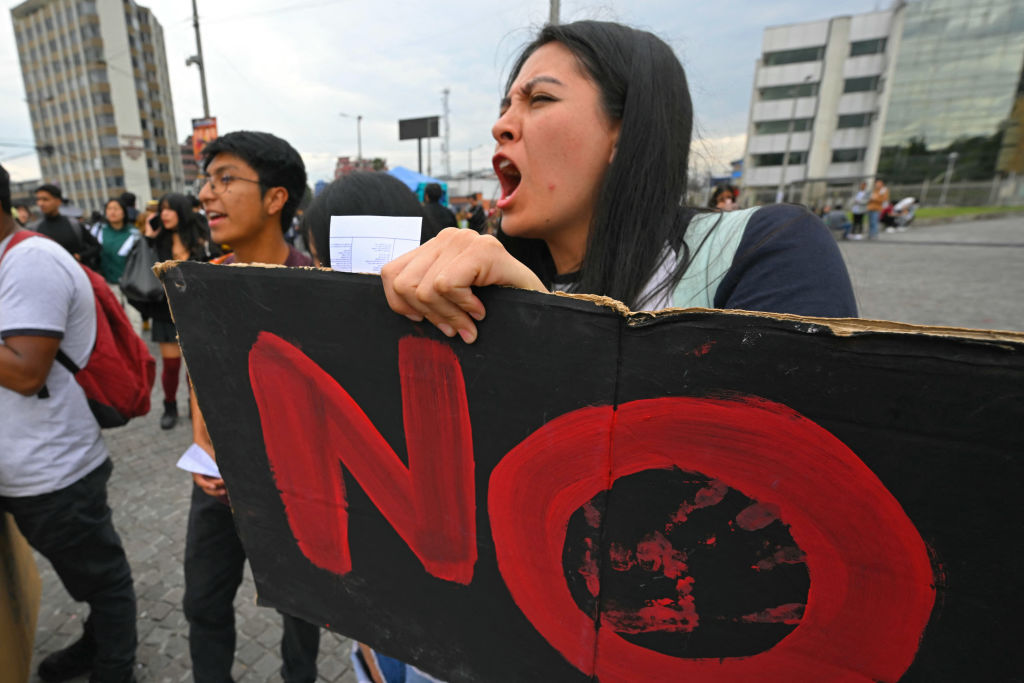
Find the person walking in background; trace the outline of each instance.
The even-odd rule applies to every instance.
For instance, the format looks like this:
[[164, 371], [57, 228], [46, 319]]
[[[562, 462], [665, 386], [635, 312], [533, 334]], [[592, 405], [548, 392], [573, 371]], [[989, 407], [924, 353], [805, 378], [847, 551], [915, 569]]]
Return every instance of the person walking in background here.
[[100, 273], [108, 283], [112, 285], [119, 298], [124, 302], [117, 284], [124, 270], [128, 254], [135, 243], [140, 237], [140, 232], [128, 221], [126, 208], [120, 199], [110, 199], [105, 206], [105, 220], [94, 226], [91, 232], [100, 245]]
[[[159, 212], [151, 216], [147, 224], [145, 236], [154, 247], [160, 260], [207, 261], [220, 254], [220, 250], [212, 244], [204, 222], [193, 211], [188, 196], [172, 193], [164, 196], [158, 204]], [[161, 418], [161, 428], [167, 430], [176, 426], [178, 415], [176, 396], [181, 372], [181, 352], [177, 339], [177, 332], [166, 300], [151, 308], [152, 327], [151, 332], [152, 341], [159, 345], [162, 365], [161, 380], [164, 396], [164, 412]]]
[[710, 198], [708, 207], [718, 209], [724, 211], [731, 211], [739, 208], [735, 202], [736, 196], [732, 186], [726, 185], [720, 185], [714, 189]]
[[60, 211], [64, 199], [60, 188], [53, 184], [43, 184], [35, 191], [36, 203], [42, 215], [40, 219], [27, 227], [32, 230], [51, 238], [63, 247], [78, 261], [95, 270], [98, 266], [100, 248], [94, 237], [86, 231], [77, 220], [65, 216]]
[[425, 221], [421, 233], [421, 244], [436, 235], [442, 228], [459, 226], [455, 214], [441, 203], [444, 191], [439, 183], [428, 183], [424, 189], [424, 212], [430, 219], [429, 224]]
[[470, 195], [469, 200], [469, 205], [467, 208], [468, 215], [467, 219], [469, 228], [479, 233], [483, 233], [487, 217], [485, 212], [480, 203], [479, 194], [475, 193]]
[[852, 229], [847, 238], [854, 240], [859, 240], [863, 239], [863, 227], [864, 217], [867, 210], [869, 195], [866, 182], [861, 182], [857, 191], [851, 200]]
[[26, 227], [32, 220], [31, 212], [28, 206], [22, 204], [14, 205], [14, 218], [19, 227]]
[[874, 182], [874, 186], [867, 204], [867, 208], [869, 223], [869, 239], [876, 239], [878, 234], [879, 228], [880, 215], [882, 211], [889, 202], [889, 191], [882, 178], [876, 178]]

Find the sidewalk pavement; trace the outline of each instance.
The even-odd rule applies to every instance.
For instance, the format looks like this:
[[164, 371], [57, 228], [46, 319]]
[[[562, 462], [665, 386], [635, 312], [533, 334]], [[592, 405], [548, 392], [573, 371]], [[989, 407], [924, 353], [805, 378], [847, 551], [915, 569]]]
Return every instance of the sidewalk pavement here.
[[[190, 475], [174, 467], [177, 460], [191, 442], [191, 426], [184, 416], [173, 430], [161, 431], [162, 397], [158, 348], [150, 343], [150, 350], [159, 363], [151, 413], [122, 427], [103, 432], [115, 466], [109, 485], [109, 502], [132, 569], [138, 603], [138, 642], [136, 675], [139, 683], [178, 683], [192, 680], [185, 619], [181, 604], [184, 590], [183, 563], [186, 525], [192, 484]], [[248, 567], [235, 603], [238, 637], [234, 678], [241, 683], [280, 681], [280, 656], [281, 618], [275, 610], [256, 606], [254, 584]], [[44, 656], [78, 639], [88, 607], [70, 598], [46, 559], [35, 555], [43, 586], [30, 683], [39, 683], [35, 670]], [[320, 681], [332, 683], [356, 683], [349, 662], [350, 640], [324, 630], [318, 662]], [[183, 377], [177, 397], [181, 413], [187, 416], [187, 393]], [[87, 681], [85, 675], [75, 681]]]

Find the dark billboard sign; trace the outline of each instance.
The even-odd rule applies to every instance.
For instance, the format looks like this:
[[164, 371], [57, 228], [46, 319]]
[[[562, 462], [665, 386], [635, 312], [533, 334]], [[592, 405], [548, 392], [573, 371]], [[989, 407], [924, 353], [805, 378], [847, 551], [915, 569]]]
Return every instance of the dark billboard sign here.
[[431, 117], [399, 120], [399, 140], [430, 138], [434, 138], [439, 136], [439, 116], [433, 116]]

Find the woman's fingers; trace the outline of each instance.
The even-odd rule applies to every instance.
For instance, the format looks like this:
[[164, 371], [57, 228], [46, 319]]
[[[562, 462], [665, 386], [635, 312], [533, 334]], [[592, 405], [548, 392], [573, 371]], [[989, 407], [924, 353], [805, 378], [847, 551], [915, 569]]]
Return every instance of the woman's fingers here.
[[469, 344], [477, 338], [476, 322], [483, 319], [486, 313], [482, 303], [473, 291], [473, 287], [497, 284], [546, 291], [539, 279], [527, 268], [508, 254], [496, 239], [467, 230], [446, 229], [432, 240], [385, 266], [382, 275], [386, 296], [392, 309], [414, 320], [427, 319], [449, 337], [458, 334]]

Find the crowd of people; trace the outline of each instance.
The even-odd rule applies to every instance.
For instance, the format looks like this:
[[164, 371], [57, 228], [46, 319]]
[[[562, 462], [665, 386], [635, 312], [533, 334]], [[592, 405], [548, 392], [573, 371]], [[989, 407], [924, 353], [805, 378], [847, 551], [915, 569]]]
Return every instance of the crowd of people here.
[[[7, 175], [0, 170], [0, 445], [0, 510], [11, 512], [29, 543], [50, 561], [72, 597], [91, 606], [81, 639], [41, 661], [38, 675], [49, 683], [88, 673], [96, 683], [133, 681], [136, 640], [135, 603], [129, 564], [111, 520], [105, 489], [114, 465], [80, 387], [54, 360], [59, 348], [84, 366], [97, 332], [91, 292], [79, 264], [96, 267], [115, 289], [130, 253], [143, 240], [161, 259], [329, 266], [329, 217], [339, 215], [417, 216], [423, 219], [422, 245], [383, 267], [382, 286], [393, 312], [434, 325], [443, 334], [473, 344], [486, 330], [486, 310], [473, 288], [489, 285], [606, 295], [636, 310], [697, 306], [830, 317], [855, 317], [857, 310], [849, 277], [834, 239], [820, 219], [801, 206], [782, 204], [734, 210], [737, 194], [731, 187], [708, 208], [684, 206], [693, 114], [685, 72], [670, 47], [653, 34], [612, 23], [588, 22], [545, 26], [515, 61], [492, 133], [496, 146], [493, 165], [501, 185], [500, 224], [488, 230], [486, 215], [474, 200], [468, 213], [469, 229], [454, 228], [459, 219], [440, 204], [441, 187], [428, 187], [424, 205], [399, 181], [383, 173], [358, 173], [331, 183], [306, 209], [298, 228], [309, 255], [285, 241], [307, 184], [302, 159], [290, 144], [273, 134], [243, 131], [226, 134], [205, 147], [201, 163], [205, 176], [197, 201], [172, 193], [138, 213], [127, 195], [109, 201], [98, 224], [86, 229], [60, 214], [61, 189], [44, 184], [35, 195], [43, 217], [29, 227], [51, 239], [30, 237], [4, 253], [24, 217], [13, 218]], [[237, 644], [232, 601], [241, 581], [245, 552], [235, 529], [224, 480], [194, 473], [186, 539], [184, 607], [195, 682], [229, 682]], [[177, 394], [181, 362], [174, 323], [163, 303], [142, 309], [161, 354], [164, 409], [160, 425], [170, 430], [178, 420]], [[315, 681], [320, 628], [283, 614], [282, 677], [288, 682]], [[424, 673], [383, 655], [361, 655], [360, 663], [388, 681], [432, 680]], [[194, 442], [215, 459], [216, 451], [193, 393], [189, 409]], [[874, 227], [882, 210], [877, 198], [865, 208]]]

